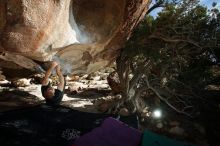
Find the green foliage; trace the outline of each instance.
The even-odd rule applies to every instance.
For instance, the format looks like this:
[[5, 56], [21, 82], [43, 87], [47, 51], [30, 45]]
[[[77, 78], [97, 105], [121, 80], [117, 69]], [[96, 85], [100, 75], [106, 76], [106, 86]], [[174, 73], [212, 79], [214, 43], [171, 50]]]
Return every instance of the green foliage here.
[[[130, 65], [129, 69], [123, 68], [125, 70], [118, 69], [119, 76], [121, 75], [121, 81], [129, 78], [123, 77], [123, 73], [128, 72], [125, 74], [132, 74], [133, 78], [128, 82], [120, 81], [123, 83], [128, 83], [137, 93], [130, 95], [131, 88], [128, 86], [123, 86], [128, 88], [123, 91], [127, 92], [127, 99], [138, 98], [144, 94], [138, 92], [143, 90], [146, 96], [151, 95], [152, 91], [160, 100], [165, 102], [171, 106], [174, 109], [179, 112], [185, 113], [184, 111], [172, 106], [176, 103], [169, 102], [169, 99], [177, 99], [180, 101], [186, 96], [191, 99], [194, 93], [187, 91], [196, 88], [203, 88], [214, 79], [209, 70], [213, 64], [218, 63], [213, 61], [218, 59], [220, 56], [220, 13], [213, 3], [213, 8], [210, 10], [198, 4], [198, 1], [192, 0], [184, 0], [184, 1], [177, 3], [177, 1], [168, 3], [166, 3], [164, 9], [159, 13], [157, 19], [147, 15], [134, 32], [132, 37], [128, 42], [126, 46], [123, 50], [120, 57], [122, 62]], [[188, 102], [184, 101], [182, 107], [186, 107]], [[135, 83], [135, 85], [132, 85], [134, 79], [138, 78]]]
[[[195, 69], [199, 67], [204, 68], [210, 65], [210, 54], [213, 53], [218, 57], [219, 48], [216, 44], [220, 34], [219, 30], [219, 11], [213, 9], [209, 12], [206, 8], [196, 3], [189, 3], [186, 0], [184, 4], [175, 5], [172, 3], [166, 6], [159, 14], [158, 18], [155, 19], [151, 16], [146, 16], [145, 20], [143, 21], [135, 31], [133, 36], [128, 43], [124, 50], [124, 54], [130, 55], [130, 57], [142, 54], [143, 55], [154, 63], [154, 65], [159, 67], [161, 72], [164, 67], [168, 65], [175, 70], [178, 70], [179, 74], [183, 74], [184, 71], [188, 72], [190, 70], [194, 72], [195, 70], [202, 71], [198, 74], [201, 75], [205, 72], [203, 69]], [[218, 16], [214, 19], [210, 13], [211, 12]], [[194, 65], [196, 61], [196, 66]]]

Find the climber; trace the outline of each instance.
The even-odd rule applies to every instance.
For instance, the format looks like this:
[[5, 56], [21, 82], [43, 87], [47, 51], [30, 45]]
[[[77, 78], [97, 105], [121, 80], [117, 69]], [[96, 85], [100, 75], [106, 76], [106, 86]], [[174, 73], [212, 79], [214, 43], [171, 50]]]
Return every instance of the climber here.
[[[57, 62], [53, 61], [52, 61], [50, 66], [48, 70], [46, 71], [45, 76], [42, 81], [42, 84], [41, 89], [42, 95], [45, 99], [47, 104], [50, 105], [58, 105], [62, 100], [64, 92], [65, 86], [65, 79], [61, 71], [60, 65]], [[57, 89], [54, 89], [49, 81], [49, 78], [52, 73], [53, 69], [56, 69], [56, 74], [58, 75], [59, 81], [58, 86], [57, 84]]]

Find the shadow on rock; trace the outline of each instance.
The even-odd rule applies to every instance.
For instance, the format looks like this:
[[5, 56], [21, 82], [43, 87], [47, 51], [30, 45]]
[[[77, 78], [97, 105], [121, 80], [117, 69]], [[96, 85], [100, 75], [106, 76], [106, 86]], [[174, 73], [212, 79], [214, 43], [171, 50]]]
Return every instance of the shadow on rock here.
[[68, 96], [69, 97], [73, 97], [71, 98], [78, 97], [89, 99], [93, 99], [100, 98], [106, 96], [108, 96], [110, 94], [111, 90], [97, 89], [92, 88], [89, 88], [85, 89], [81, 91], [71, 91], [73, 92], [68, 91], [66, 92]]
[[0, 92], [0, 111], [7, 111], [9, 110], [22, 108], [27, 107], [34, 106], [42, 103], [38, 97], [29, 93], [25, 91], [17, 90], [10, 91], [6, 90], [2, 90], [4, 91]]

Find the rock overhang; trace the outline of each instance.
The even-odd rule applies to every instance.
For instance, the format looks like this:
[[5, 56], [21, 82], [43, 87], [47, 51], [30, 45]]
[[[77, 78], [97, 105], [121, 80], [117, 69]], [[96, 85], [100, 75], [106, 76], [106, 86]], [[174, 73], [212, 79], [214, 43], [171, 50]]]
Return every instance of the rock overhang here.
[[[29, 70], [34, 72], [34, 67], [47, 61], [54, 59], [54, 58], [64, 64], [63, 69], [70, 73], [89, 73], [97, 70], [107, 65], [117, 57], [117, 53], [130, 35], [133, 29], [143, 17], [147, 10], [147, 7], [150, 1], [148, 0], [72, 0], [63, 1], [59, 0], [50, 0], [46, 1], [42, 0], [12, 0], [4, 1], [0, 1], [1, 12], [0, 14], [1, 52], [4, 52], [5, 56], [0, 56], [0, 62], [9, 61], [16, 64], [20, 67], [24, 67], [25, 71]], [[66, 70], [66, 66], [71, 69]], [[13, 17], [17, 19], [12, 20]], [[28, 60], [29, 64], [26, 63]]]

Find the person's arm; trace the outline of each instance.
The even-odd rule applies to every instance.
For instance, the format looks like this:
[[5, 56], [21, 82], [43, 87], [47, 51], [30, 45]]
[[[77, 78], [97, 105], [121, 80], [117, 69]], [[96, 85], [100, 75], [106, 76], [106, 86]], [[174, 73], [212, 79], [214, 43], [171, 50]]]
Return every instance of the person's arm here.
[[57, 62], [53, 61], [49, 69], [46, 71], [45, 76], [42, 81], [42, 85], [46, 85], [44, 86], [48, 85], [49, 82], [49, 78], [51, 74], [53, 69], [58, 65]]
[[57, 85], [57, 89], [59, 89], [61, 91], [65, 90], [64, 89], [64, 83], [65, 85], [64, 77], [61, 71], [60, 66], [59, 64], [56, 68], [56, 72], [58, 76], [59, 80], [59, 84]]

